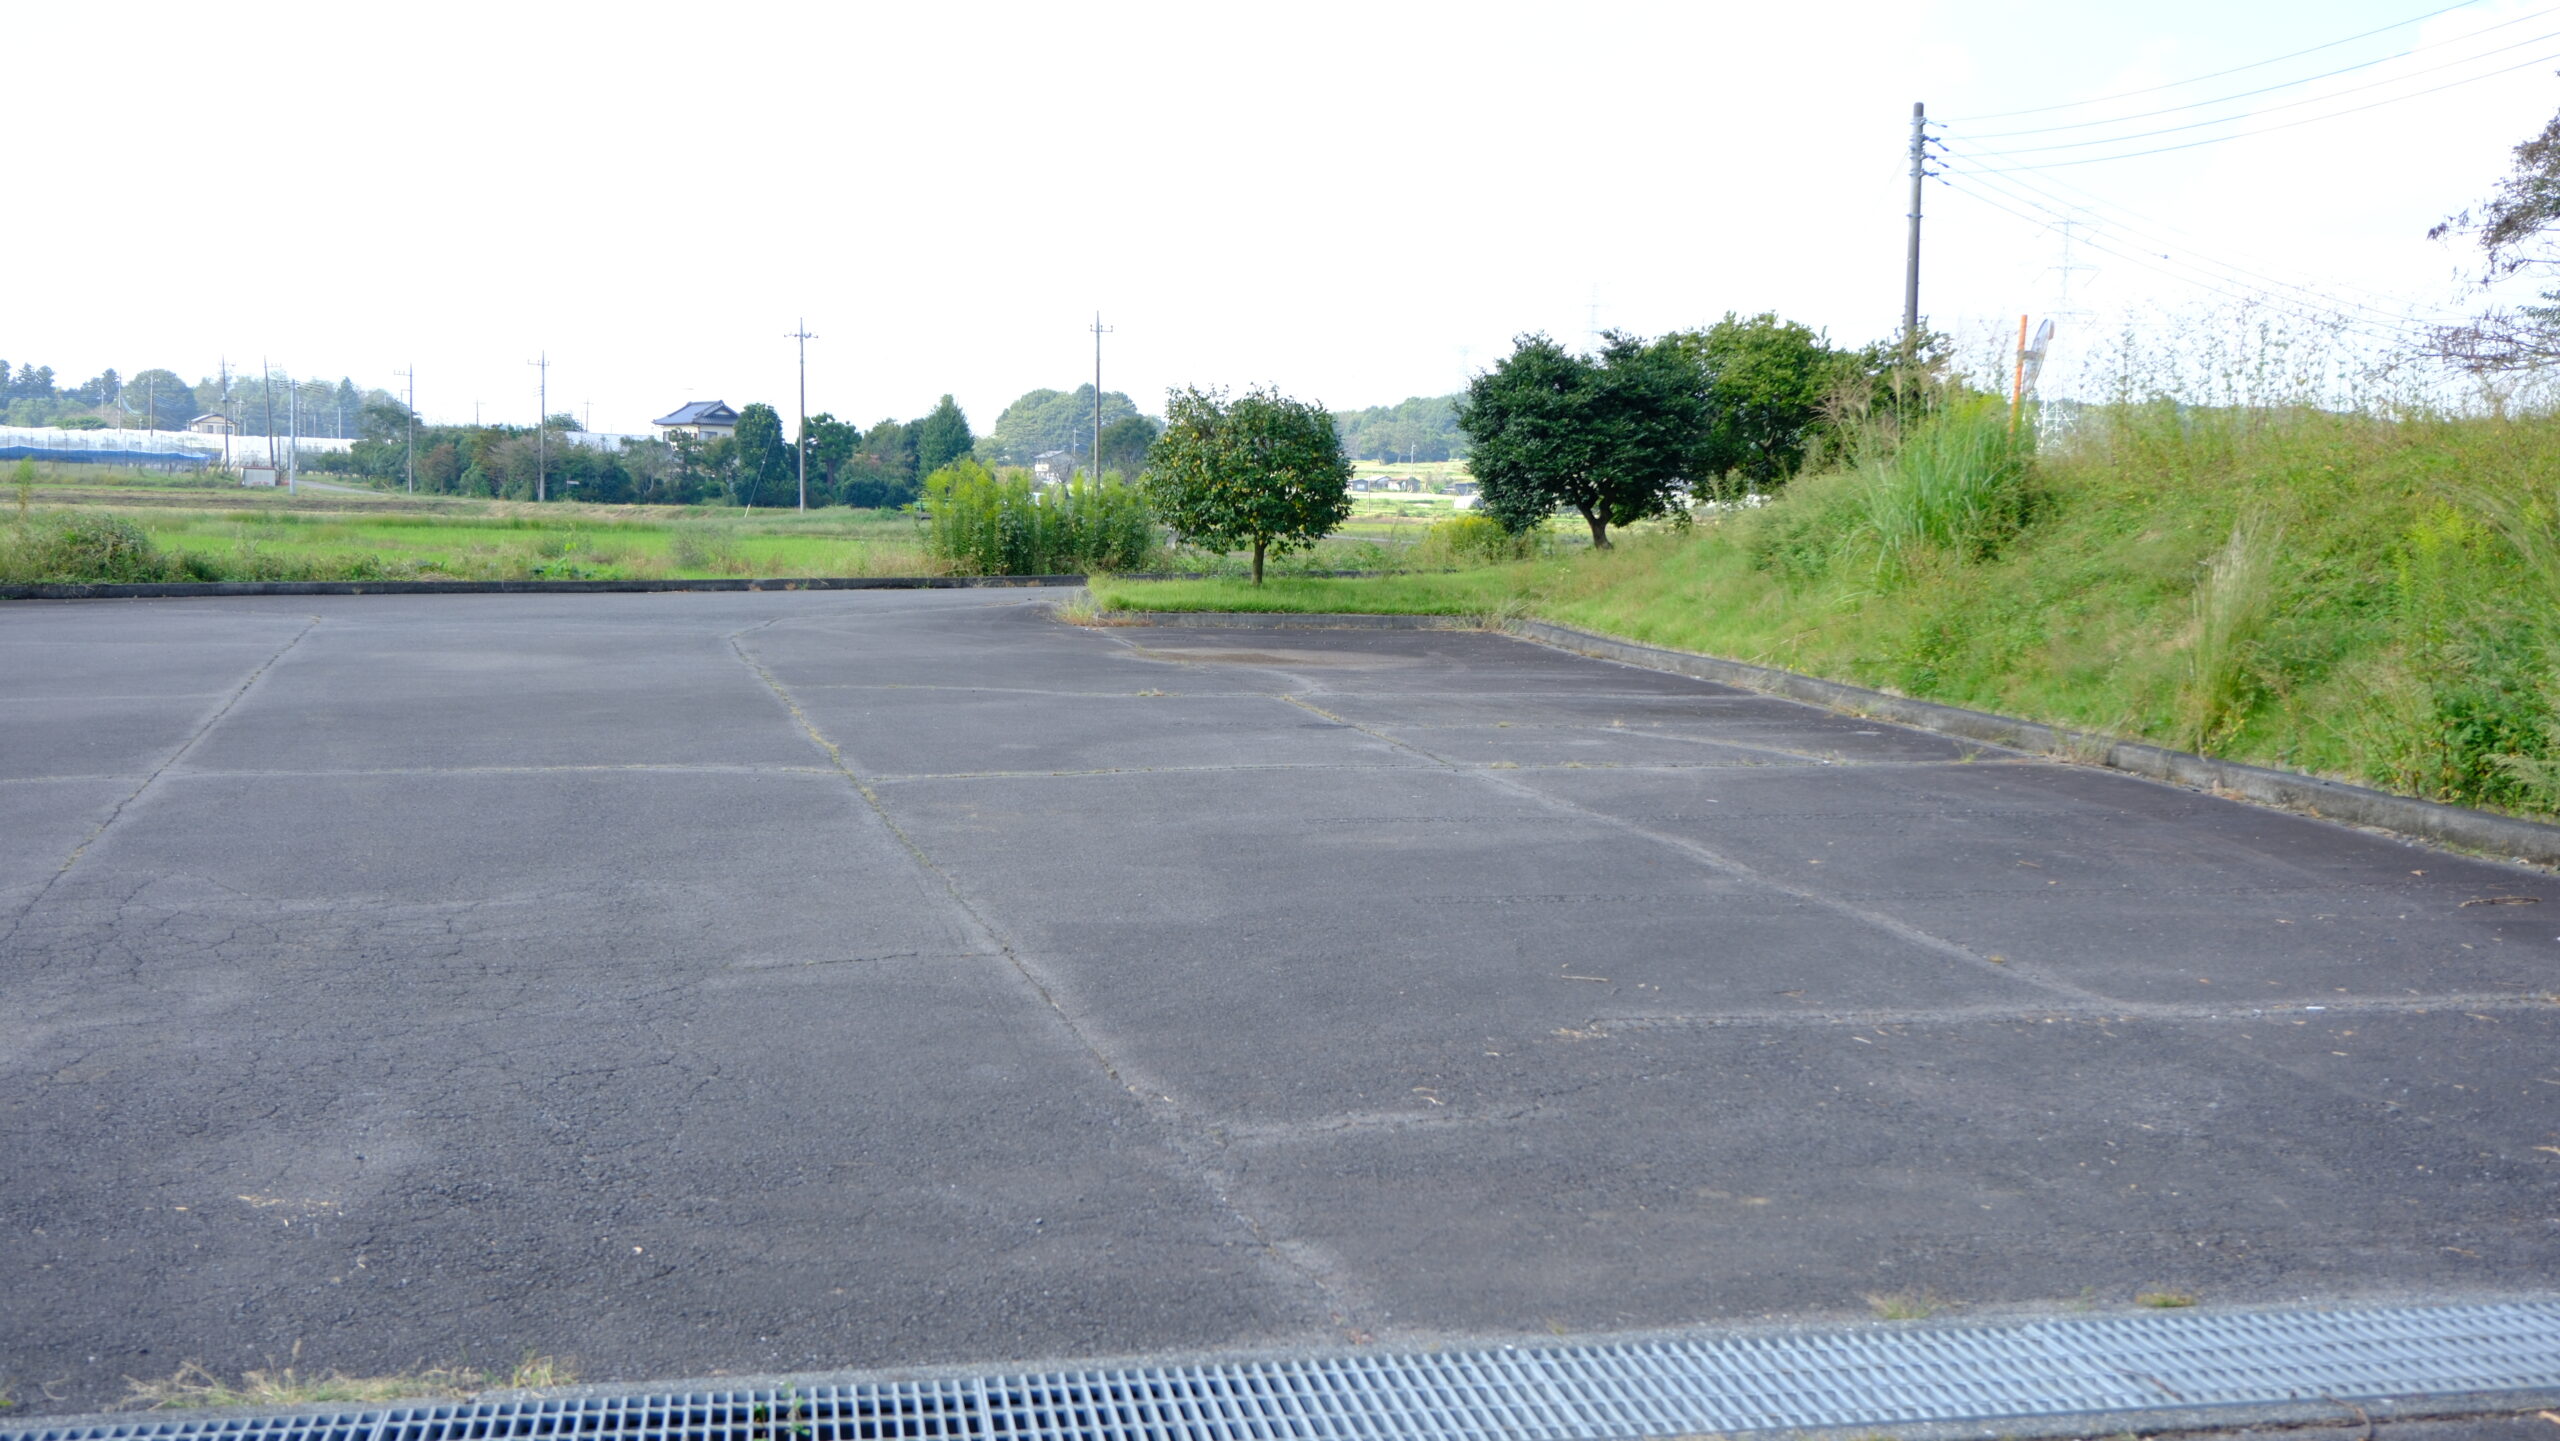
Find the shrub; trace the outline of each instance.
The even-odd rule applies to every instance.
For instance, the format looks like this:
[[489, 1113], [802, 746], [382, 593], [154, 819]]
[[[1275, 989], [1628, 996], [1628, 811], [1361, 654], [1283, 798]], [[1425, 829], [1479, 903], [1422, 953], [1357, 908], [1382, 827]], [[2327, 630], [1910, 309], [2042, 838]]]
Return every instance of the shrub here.
[[925, 480], [923, 504], [927, 553], [953, 570], [968, 574], [1015, 575], [1144, 570], [1158, 554], [1159, 540], [1154, 519], [1140, 491], [1111, 475], [1098, 482], [1083, 479], [1039, 493], [1019, 470], [998, 474], [973, 459], [962, 459], [936, 471]]
[[1549, 552], [1553, 539], [1547, 530], [1538, 526], [1515, 536], [1489, 515], [1466, 513], [1431, 524], [1414, 551], [1413, 564], [1425, 568], [1469, 568], [1532, 558]]
[[139, 523], [115, 515], [76, 515], [44, 523], [22, 522], [13, 526], [0, 546], [0, 578], [19, 583], [137, 583], [219, 579], [212, 565], [197, 556], [162, 553]]

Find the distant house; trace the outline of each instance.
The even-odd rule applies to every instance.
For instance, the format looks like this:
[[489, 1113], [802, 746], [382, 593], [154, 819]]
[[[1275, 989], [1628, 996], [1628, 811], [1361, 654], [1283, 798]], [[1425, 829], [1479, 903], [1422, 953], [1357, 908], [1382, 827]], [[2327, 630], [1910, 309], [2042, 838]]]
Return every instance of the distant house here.
[[650, 422], [658, 428], [662, 437], [669, 439], [682, 435], [703, 439], [714, 439], [733, 435], [740, 416], [722, 401], [715, 400], [708, 402], [689, 402], [667, 415]]
[[1035, 456], [1032, 469], [1034, 485], [1039, 488], [1065, 484], [1072, 479], [1076, 467], [1073, 453], [1063, 449], [1042, 452]]
[[228, 435], [236, 433], [233, 423], [226, 417], [217, 413], [204, 413], [188, 421], [185, 428], [190, 432], [212, 435]]

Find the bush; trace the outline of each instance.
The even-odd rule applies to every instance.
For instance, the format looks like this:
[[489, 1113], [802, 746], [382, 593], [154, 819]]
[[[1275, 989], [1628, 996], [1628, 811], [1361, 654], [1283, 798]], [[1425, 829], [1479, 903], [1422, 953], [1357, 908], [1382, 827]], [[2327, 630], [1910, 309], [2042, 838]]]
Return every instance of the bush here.
[[162, 553], [138, 523], [115, 515], [79, 515], [40, 523], [29, 521], [12, 526], [0, 546], [0, 578], [15, 583], [139, 583], [220, 579], [213, 567], [197, 556]]
[[963, 459], [934, 472], [924, 483], [925, 540], [928, 553], [958, 573], [989, 575], [1020, 575], [1145, 570], [1157, 557], [1160, 544], [1154, 517], [1139, 490], [1110, 475], [1099, 482], [1083, 480], [1035, 493], [1027, 475], [1016, 470], [999, 475], [973, 459]]
[[1468, 512], [1429, 525], [1414, 552], [1413, 564], [1422, 568], [1470, 568], [1538, 557], [1552, 549], [1552, 535], [1543, 527], [1536, 527], [1515, 536], [1489, 515]]

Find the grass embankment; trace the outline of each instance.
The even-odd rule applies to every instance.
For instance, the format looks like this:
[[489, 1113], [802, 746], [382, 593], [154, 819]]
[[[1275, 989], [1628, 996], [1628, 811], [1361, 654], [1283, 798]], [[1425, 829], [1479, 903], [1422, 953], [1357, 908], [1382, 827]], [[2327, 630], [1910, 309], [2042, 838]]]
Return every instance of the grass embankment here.
[[[2560, 803], [2551, 769], [2560, 756], [2560, 515], [2560, 420], [2382, 420], [2358, 415], [2213, 413], [2156, 407], [2097, 414], [2029, 464], [1941, 436], [1938, 453], [1802, 480], [1771, 505], [1674, 531], [1631, 534], [1612, 552], [1551, 557], [1469, 572], [1344, 581], [1097, 583], [1101, 604], [1115, 609], [1372, 611], [1535, 616], [1643, 641], [1753, 661], [1908, 694], [2347, 779], [2427, 797], [2548, 816]], [[2538, 570], [2519, 541], [2548, 546]]]

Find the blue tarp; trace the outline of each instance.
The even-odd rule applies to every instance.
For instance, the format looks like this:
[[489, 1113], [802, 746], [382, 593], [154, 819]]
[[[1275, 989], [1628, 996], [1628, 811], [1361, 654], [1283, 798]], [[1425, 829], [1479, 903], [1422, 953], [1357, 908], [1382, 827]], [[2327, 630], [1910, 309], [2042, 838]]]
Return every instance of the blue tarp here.
[[158, 468], [203, 469], [216, 458], [203, 451], [151, 451], [135, 449], [69, 449], [0, 443], [0, 462], [28, 459], [53, 462], [96, 463]]

